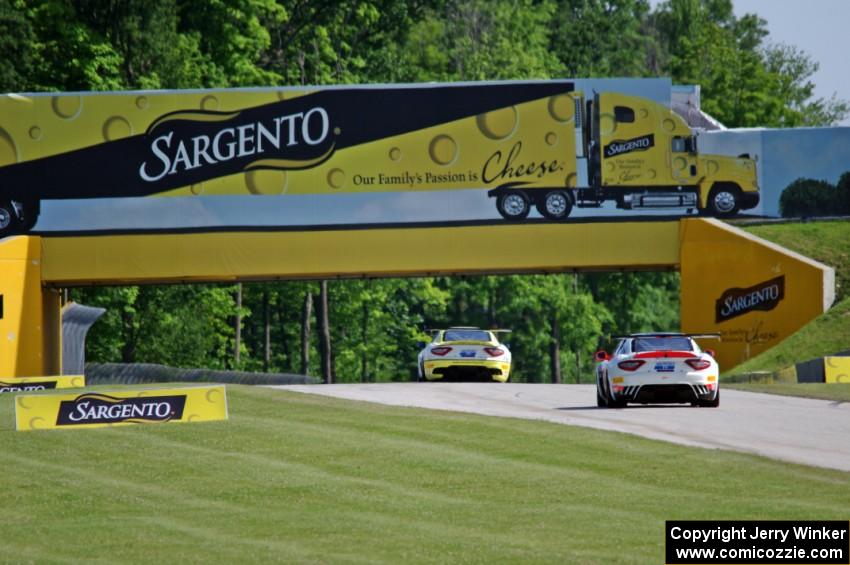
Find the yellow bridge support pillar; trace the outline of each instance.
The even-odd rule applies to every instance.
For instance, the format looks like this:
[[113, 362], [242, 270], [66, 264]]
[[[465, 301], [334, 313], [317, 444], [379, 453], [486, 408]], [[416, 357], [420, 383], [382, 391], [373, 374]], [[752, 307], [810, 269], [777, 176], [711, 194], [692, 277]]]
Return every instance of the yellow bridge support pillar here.
[[0, 378], [29, 376], [56, 375], [60, 373], [61, 353], [61, 328], [60, 297], [59, 292], [42, 287], [42, 269], [41, 238], [20, 236], [0, 241]]
[[[681, 270], [681, 328], [687, 332], [721, 332], [723, 341], [702, 346], [716, 348], [721, 369], [727, 370], [777, 344], [828, 309], [834, 299], [834, 271], [828, 267], [716, 220], [696, 218], [668, 221], [536, 223], [509, 225], [391, 228], [387, 229], [106, 235], [69, 237], [14, 237], [0, 240], [0, 377], [59, 374], [61, 358], [61, 319], [58, 287], [98, 284], [112, 285], [340, 277], [373, 277], [583, 271]], [[421, 253], [426, 242], [439, 253]], [[496, 249], [499, 253], [482, 253], [482, 249]]]
[[702, 347], [716, 349], [718, 361], [722, 371], [730, 369], [774, 346], [829, 309], [834, 300], [834, 270], [830, 267], [717, 220], [709, 219], [684, 219], [680, 223], [681, 325], [684, 332], [720, 332], [722, 339], [719, 343], [703, 342]]

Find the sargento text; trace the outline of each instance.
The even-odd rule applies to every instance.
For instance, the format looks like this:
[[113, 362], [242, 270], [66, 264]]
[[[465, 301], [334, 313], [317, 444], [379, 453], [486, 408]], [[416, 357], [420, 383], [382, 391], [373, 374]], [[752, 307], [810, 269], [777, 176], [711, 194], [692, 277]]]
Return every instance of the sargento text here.
[[118, 398], [100, 394], [92, 393], [82, 395], [72, 400], [61, 402], [57, 419], [57, 425], [72, 425], [114, 423], [127, 421], [136, 422], [160, 422], [172, 420], [179, 420], [182, 416], [187, 396], [182, 395], [150, 397]]
[[175, 137], [175, 130], [154, 137], [150, 144], [150, 149], [155, 159], [143, 162], [139, 168], [139, 176], [146, 182], [156, 182], [166, 176], [236, 159], [273, 152], [275, 157], [281, 157], [281, 149], [297, 147], [301, 145], [314, 146], [322, 144], [330, 134], [330, 120], [326, 109], [317, 106], [309, 110], [229, 127], [224, 127], [214, 133], [197, 135], [186, 138]]
[[169, 403], [165, 402], [151, 403], [131, 405], [129, 404], [120, 404], [108, 406], [104, 405], [93, 405], [89, 402], [82, 402], [76, 406], [76, 411], [69, 416], [69, 420], [76, 422], [81, 422], [85, 420], [124, 419], [133, 417], [148, 418], [154, 417], [163, 419], [169, 416], [171, 412], [171, 407]]
[[615, 157], [615, 156], [636, 151], [644, 151], [654, 146], [654, 134], [651, 134], [627, 140], [616, 140], [605, 146], [604, 151], [605, 157]]
[[780, 290], [778, 285], [775, 284], [768, 287], [750, 293], [742, 296], [736, 297], [731, 296], [726, 298], [721, 309], [721, 314], [725, 317], [729, 317], [739, 312], [752, 309], [760, 304], [765, 302], [778, 300], [780, 296]]
[[784, 297], [785, 282], [784, 275], [747, 288], [734, 288], [726, 290], [716, 302], [715, 306], [716, 316], [716, 322], [722, 322], [755, 310], [768, 311], [776, 307]]

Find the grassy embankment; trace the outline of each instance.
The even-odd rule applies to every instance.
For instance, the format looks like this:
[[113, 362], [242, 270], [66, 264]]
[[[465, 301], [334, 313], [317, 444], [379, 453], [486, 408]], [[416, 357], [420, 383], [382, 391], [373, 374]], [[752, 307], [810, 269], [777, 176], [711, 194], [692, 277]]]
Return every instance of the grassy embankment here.
[[[668, 519], [846, 519], [850, 500], [850, 474], [795, 465], [738, 453], [690, 448], [613, 433], [538, 422], [389, 407], [233, 385], [229, 389], [231, 420], [219, 423], [154, 425], [79, 431], [14, 432], [12, 395], [0, 396], [0, 466], [5, 484], [0, 506], [5, 521], [0, 561], [211, 562], [280, 561], [308, 562], [553, 562], [564, 563], [663, 562], [663, 522]], [[722, 489], [712, 481], [722, 475]]]
[[850, 221], [814, 221], [803, 223], [792, 223], [743, 226], [746, 231], [830, 266], [836, 270], [836, 303], [850, 297]]
[[[836, 272], [836, 302], [829, 311], [772, 349], [733, 369], [729, 375], [760, 371], [777, 371], [803, 361], [850, 349], [850, 222], [831, 221], [825, 222], [774, 224], [743, 227], [749, 232], [833, 267]], [[850, 386], [836, 385], [796, 384], [771, 385], [757, 384], [729, 384], [725, 386], [749, 390], [836, 400], [850, 400]]]
[[827, 312], [776, 346], [731, 370], [729, 375], [758, 371], [777, 371], [801, 362], [850, 349], [850, 298], [847, 298], [835, 305]]
[[850, 402], [850, 384], [828, 383], [776, 383], [770, 384], [748, 383], [726, 383], [723, 387], [747, 391], [828, 400], [839, 402]]

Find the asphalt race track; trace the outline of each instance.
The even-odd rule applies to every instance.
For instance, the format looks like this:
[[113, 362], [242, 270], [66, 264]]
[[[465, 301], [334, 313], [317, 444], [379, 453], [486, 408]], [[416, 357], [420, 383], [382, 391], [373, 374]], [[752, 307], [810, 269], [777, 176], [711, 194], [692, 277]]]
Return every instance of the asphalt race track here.
[[810, 465], [850, 471], [850, 403], [844, 403], [721, 389], [721, 404], [719, 408], [694, 408], [687, 405], [634, 405], [618, 410], [597, 408], [594, 385], [442, 383], [388, 383], [382, 384], [296, 385], [276, 386], [272, 388], [392, 405], [456, 411], [495, 416], [531, 419], [623, 432], [686, 445], [740, 451]]

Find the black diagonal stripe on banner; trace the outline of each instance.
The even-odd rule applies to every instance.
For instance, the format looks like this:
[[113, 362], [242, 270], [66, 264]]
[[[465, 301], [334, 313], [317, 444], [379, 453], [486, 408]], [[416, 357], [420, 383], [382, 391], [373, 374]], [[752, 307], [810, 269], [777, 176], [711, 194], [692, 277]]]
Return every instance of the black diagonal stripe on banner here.
[[[149, 195], [244, 171], [248, 165], [261, 159], [280, 159], [290, 164], [279, 168], [295, 169], [316, 166], [331, 156], [334, 151], [551, 96], [573, 91], [573, 83], [561, 81], [550, 82], [405, 88], [351, 88], [326, 90], [293, 99], [245, 109], [234, 113], [207, 113], [190, 109], [163, 115], [147, 133], [0, 168], [0, 195], [17, 200], [32, 199], [70, 199]], [[140, 167], [146, 162], [148, 176], [155, 177], [150, 171], [167, 170], [150, 148], [156, 137], [172, 133], [171, 143], [181, 139], [191, 148], [192, 137], [211, 136], [225, 128], [231, 128], [263, 122], [267, 125], [279, 117], [308, 112], [318, 106], [328, 113], [330, 132], [322, 142], [315, 145], [303, 143], [287, 146], [283, 142], [281, 149], [240, 157], [166, 174], [154, 181], [145, 181], [140, 174]], [[315, 126], [311, 126], [310, 135], [319, 136]], [[280, 129], [286, 130], [290, 122], [284, 122]], [[214, 118], [198, 120], [198, 116]]]

